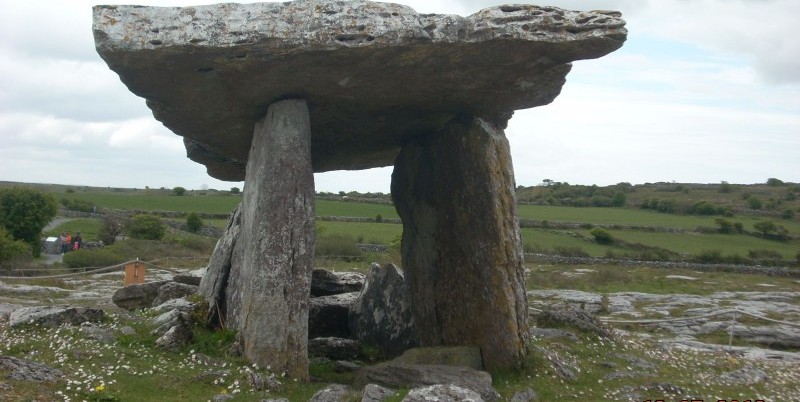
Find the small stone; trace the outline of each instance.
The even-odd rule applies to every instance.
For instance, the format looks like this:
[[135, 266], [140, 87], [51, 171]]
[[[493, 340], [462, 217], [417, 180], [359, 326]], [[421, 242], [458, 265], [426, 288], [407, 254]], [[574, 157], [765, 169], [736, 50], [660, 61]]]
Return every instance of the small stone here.
[[349, 361], [343, 360], [338, 360], [333, 362], [333, 370], [338, 373], [354, 372], [362, 367], [360, 364]]
[[510, 400], [510, 402], [525, 402], [536, 401], [538, 397], [537, 393], [533, 389], [529, 388], [522, 391], [515, 392], [513, 396]]
[[226, 402], [234, 399], [234, 396], [229, 394], [216, 394], [212, 399], [213, 402]]

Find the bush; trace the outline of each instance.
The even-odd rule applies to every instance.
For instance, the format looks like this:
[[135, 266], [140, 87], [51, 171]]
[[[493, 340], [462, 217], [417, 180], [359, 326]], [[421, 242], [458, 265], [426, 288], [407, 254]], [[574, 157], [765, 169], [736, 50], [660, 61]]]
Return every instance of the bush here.
[[613, 236], [609, 232], [604, 229], [600, 228], [592, 228], [589, 233], [594, 237], [595, 242], [602, 244], [610, 244], [614, 242]]
[[192, 212], [187, 215], [186, 222], [187, 228], [189, 232], [193, 233], [197, 233], [203, 226], [203, 222], [199, 215], [195, 212]]
[[14, 239], [6, 229], [0, 226], [0, 263], [20, 257], [30, 257], [32, 253], [30, 245], [28, 243]]
[[718, 226], [717, 230], [719, 233], [726, 234], [732, 233], [734, 230], [734, 224], [727, 220], [722, 218], [717, 218], [716, 217], [715, 222]]
[[101, 248], [97, 249], [82, 249], [71, 252], [64, 255], [63, 260], [64, 264], [70, 268], [101, 267], [111, 266], [125, 262], [126, 258], [106, 248]]
[[770, 186], [783, 186], [785, 183], [783, 181], [776, 178], [769, 178], [766, 182], [767, 185]]
[[377, 214], [375, 218], [375, 222], [377, 223], [381, 223], [383, 222], [383, 218], [381, 214]]
[[333, 234], [325, 236], [318, 236], [316, 240], [315, 251], [315, 257], [341, 258], [347, 261], [357, 260], [362, 257], [363, 252], [358, 246], [352, 237], [343, 235]]
[[692, 261], [700, 263], [720, 263], [724, 262], [724, 258], [720, 250], [704, 250], [697, 254], [692, 257]]
[[733, 189], [733, 186], [729, 183], [726, 181], [722, 181], [719, 187], [719, 192], [722, 193], [731, 193]]
[[144, 214], [140, 214], [134, 216], [127, 224], [125, 228], [126, 233], [131, 237], [136, 239], [153, 240], [161, 240], [164, 236], [166, 232], [166, 227], [162, 222], [160, 218], [154, 215]]
[[751, 196], [747, 198], [747, 203], [750, 208], [756, 210], [758, 210], [762, 208], [763, 204], [758, 198]]
[[172, 190], [173, 194], [177, 196], [182, 196], [185, 194], [186, 190], [185, 188], [178, 186], [179, 187], [174, 187]]
[[795, 213], [792, 209], [786, 209], [781, 215], [782, 218], [785, 219], [791, 219], [794, 217]]
[[232, 194], [238, 194], [240, 193], [240, 189], [237, 187], [231, 187], [230, 192]]

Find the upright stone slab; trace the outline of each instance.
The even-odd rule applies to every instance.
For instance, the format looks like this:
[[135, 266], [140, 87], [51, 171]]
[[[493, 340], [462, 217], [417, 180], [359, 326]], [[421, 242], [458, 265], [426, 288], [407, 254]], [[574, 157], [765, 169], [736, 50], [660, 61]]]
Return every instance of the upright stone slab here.
[[293, 378], [308, 379], [307, 341], [310, 286], [314, 248], [314, 185], [310, 151], [310, 131], [308, 110], [305, 100], [284, 100], [271, 105], [265, 118], [256, 124], [253, 141], [249, 154], [241, 211], [241, 224], [239, 238], [235, 245], [230, 278], [237, 278], [228, 284], [227, 295], [238, 294], [239, 313], [235, 320], [246, 359], [262, 366], [271, 366], [274, 372], [285, 372]]
[[518, 367], [526, 355], [528, 335], [526, 294], [524, 290], [523, 257], [517, 215], [513, 173], [508, 143], [501, 128], [480, 118], [460, 118], [450, 122], [439, 132], [405, 146], [396, 161], [392, 179], [392, 194], [403, 225], [402, 251], [403, 265], [412, 300], [412, 310], [422, 346], [445, 345], [479, 345], [487, 368]]

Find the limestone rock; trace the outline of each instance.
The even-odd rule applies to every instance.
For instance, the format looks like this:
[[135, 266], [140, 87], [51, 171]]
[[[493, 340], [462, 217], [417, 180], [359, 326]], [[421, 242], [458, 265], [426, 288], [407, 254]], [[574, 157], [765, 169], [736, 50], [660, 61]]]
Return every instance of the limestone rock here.
[[0, 322], [4, 322], [8, 321], [12, 312], [22, 306], [14, 304], [4, 302], [0, 302]]
[[309, 402], [345, 402], [350, 400], [354, 390], [348, 386], [340, 384], [331, 384], [316, 392], [309, 400]]
[[177, 310], [181, 312], [189, 313], [197, 306], [196, 303], [189, 301], [182, 297], [180, 298], [172, 299], [157, 305], [151, 309], [152, 311], [159, 314], [169, 311], [173, 310]]
[[721, 382], [733, 385], [751, 385], [765, 382], [769, 380], [767, 373], [760, 369], [753, 367], [743, 367], [743, 368], [730, 372], [724, 373], [718, 377]]
[[361, 402], [381, 402], [393, 396], [397, 395], [397, 392], [391, 389], [375, 384], [368, 384], [364, 387]]
[[349, 313], [349, 325], [352, 336], [364, 344], [375, 346], [388, 356], [394, 356], [418, 344], [418, 338], [413, 320], [407, 287], [405, 283], [402, 271], [392, 264], [381, 266], [373, 263], [365, 280], [364, 287], [355, 302], [351, 305]]
[[308, 344], [309, 356], [320, 357], [325, 357], [334, 360], [350, 360], [358, 358], [360, 351], [360, 346], [359, 342], [351, 339], [333, 337], [311, 338]]
[[177, 274], [172, 277], [173, 281], [176, 282], [194, 286], [199, 286], [203, 277], [185, 273], [180, 273], [182, 274]]
[[433, 401], [468, 402], [484, 402], [481, 396], [474, 391], [450, 384], [437, 384], [430, 386], [412, 389], [403, 400], [403, 402], [424, 402]]
[[350, 307], [355, 301], [358, 296], [357, 291], [348, 293], [310, 298], [309, 302], [308, 321], [308, 334], [309, 338], [325, 337], [335, 337], [346, 338], [350, 336], [350, 329], [348, 325], [348, 314]]
[[158, 289], [169, 281], [156, 281], [126, 286], [117, 290], [112, 297], [113, 303], [119, 307], [130, 311], [138, 309], [142, 309], [152, 307], [154, 301], [158, 295]]
[[228, 220], [226, 230], [217, 243], [213, 252], [206, 271], [201, 280], [198, 292], [209, 304], [209, 309], [207, 320], [212, 326], [224, 326], [229, 324], [233, 327], [237, 326], [235, 322], [229, 322], [227, 315], [237, 316], [232, 310], [238, 308], [238, 303], [229, 303], [229, 299], [237, 299], [234, 295], [227, 293], [234, 250], [239, 235], [241, 223], [241, 202], [232, 212]]
[[187, 296], [197, 293], [198, 287], [196, 286], [172, 281], [166, 283], [160, 287], [159, 286], [157, 297], [153, 300], [152, 307], [158, 306], [170, 300], [178, 299]]
[[365, 279], [363, 274], [352, 272], [345, 272], [341, 273], [333, 272], [320, 268], [316, 268], [312, 271], [311, 290], [311, 296], [314, 297], [332, 295], [353, 292], [357, 292], [362, 289]]
[[[313, 268], [315, 217], [314, 180], [309, 149], [310, 131], [307, 101], [291, 99], [271, 104], [265, 116], [255, 127], [242, 201], [240, 234], [233, 250], [228, 284], [225, 292], [229, 327], [238, 329], [244, 357], [262, 367], [271, 366], [273, 370], [301, 380], [308, 378], [309, 303], [311, 272]], [[238, 309], [238, 313], [231, 314], [231, 308]]]
[[94, 339], [104, 344], [111, 344], [116, 341], [116, 337], [111, 330], [105, 329], [88, 322], [86, 322], [81, 324], [81, 331], [86, 334], [87, 338]]
[[522, 244], [519, 230], [512, 162], [508, 143], [502, 128], [484, 119], [464, 117], [450, 122], [434, 135], [408, 143], [398, 156], [392, 176], [391, 192], [398, 212], [403, 222], [402, 254], [405, 277], [412, 298], [411, 307], [421, 346], [452, 345], [476, 345], [480, 347], [487, 369], [517, 367], [523, 365], [528, 343], [528, 308], [525, 291]]
[[524, 402], [537, 401], [538, 397], [537, 393], [533, 389], [529, 388], [524, 390], [515, 392], [509, 402]]
[[334, 361], [333, 370], [338, 373], [353, 373], [360, 369], [362, 366], [361, 364], [349, 361], [343, 360]]
[[477, 392], [485, 400], [490, 402], [498, 400], [500, 396], [491, 386], [492, 382], [491, 375], [484, 371], [475, 370], [467, 367], [439, 365], [411, 365], [392, 362], [388, 362], [362, 368], [357, 372], [354, 383], [357, 387], [372, 383], [392, 388], [406, 388], [420, 387], [438, 384], [451, 384]]
[[187, 319], [181, 314], [174, 324], [160, 337], [155, 342], [156, 345], [169, 350], [176, 350], [188, 343], [193, 337], [193, 333], [190, 325]]
[[613, 337], [613, 331], [595, 317], [580, 310], [544, 310], [536, 315], [537, 326], [546, 327], [556, 327], [562, 325], [569, 325], [588, 333], [594, 334], [598, 336], [608, 338]]
[[8, 378], [13, 380], [41, 382], [53, 382], [64, 376], [61, 371], [38, 362], [9, 356], [0, 356], [0, 370], [9, 371]]
[[146, 99], [156, 118], [177, 134], [183, 136], [189, 158], [206, 165], [212, 177], [235, 181], [244, 179], [254, 125], [272, 102], [289, 97], [308, 99], [312, 128], [311, 151], [315, 171], [368, 168], [391, 165], [401, 145], [421, 133], [434, 132], [457, 114], [466, 113], [504, 122], [514, 110], [549, 104], [559, 93], [573, 60], [598, 58], [621, 47], [627, 35], [620, 13], [607, 11], [580, 12], [530, 5], [496, 6], [468, 16], [420, 14], [404, 5], [363, 1], [302, 0], [281, 3], [225, 4], [191, 7], [94, 6], [93, 29], [97, 51], [133, 93]]
[[47, 327], [56, 327], [64, 324], [75, 325], [80, 325], [86, 322], [100, 322], [104, 315], [103, 310], [93, 308], [64, 306], [37, 306], [35, 307], [23, 307], [15, 310], [10, 314], [9, 323], [11, 327], [27, 324], [32, 324]]

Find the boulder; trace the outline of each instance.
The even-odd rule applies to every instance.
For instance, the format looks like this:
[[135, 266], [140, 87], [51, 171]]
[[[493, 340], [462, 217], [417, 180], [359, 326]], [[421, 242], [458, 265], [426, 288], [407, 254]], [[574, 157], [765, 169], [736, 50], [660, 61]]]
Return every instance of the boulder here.
[[721, 374], [719, 377], [720, 382], [733, 386], [750, 385], [762, 383], [769, 381], [769, 377], [767, 373], [760, 369], [753, 367], [743, 367], [743, 368], [733, 371]]
[[308, 345], [309, 356], [314, 357], [325, 357], [334, 360], [350, 360], [357, 359], [360, 353], [360, 346], [359, 342], [351, 339], [333, 337], [311, 338]]
[[158, 289], [169, 281], [158, 281], [126, 286], [119, 289], [113, 294], [112, 299], [113, 303], [119, 307], [130, 311], [140, 309], [148, 308], [153, 306], [153, 302], [158, 296]]
[[270, 104], [265, 115], [254, 127], [251, 148], [242, 199], [240, 233], [231, 256], [231, 267], [225, 292], [227, 326], [238, 331], [244, 358], [263, 367], [270, 366], [276, 371], [298, 379], [308, 379], [309, 300], [311, 276], [313, 265], [315, 230], [315, 203], [314, 178], [311, 164], [309, 112], [306, 100], [286, 99]]
[[405, 402], [422, 402], [437, 401], [462, 402], [483, 402], [484, 400], [479, 394], [469, 389], [450, 384], [438, 384], [430, 386], [412, 389], [402, 401]]
[[486, 367], [490, 369], [520, 367], [524, 364], [528, 343], [528, 308], [525, 290], [522, 245], [518, 220], [512, 162], [508, 142], [501, 126], [485, 118], [462, 116], [449, 122], [434, 134], [408, 142], [397, 157], [392, 175], [391, 192], [398, 213], [403, 221], [402, 256], [405, 278], [411, 298], [410, 302], [420, 346], [455, 345], [475, 345], [480, 347]]
[[532, 5], [494, 6], [465, 17], [455, 15], [421, 14], [404, 5], [364, 1], [301, 0], [289, 2], [213, 5], [190, 7], [97, 6], [93, 8], [93, 30], [97, 52], [134, 94], [145, 98], [156, 119], [184, 139], [188, 157], [206, 166], [210, 175], [222, 180], [241, 181], [245, 176], [253, 129], [271, 102], [291, 97], [308, 99], [311, 119], [311, 155], [315, 172], [345, 169], [362, 169], [391, 165], [401, 146], [422, 133], [435, 132], [456, 115], [482, 116], [504, 123], [513, 111], [548, 104], [558, 95], [574, 60], [598, 58], [621, 47], [627, 35], [620, 13], [611, 11], [580, 12]]
[[151, 306], [154, 307], [158, 306], [170, 300], [182, 298], [197, 293], [198, 287], [196, 286], [172, 281], [166, 283], [160, 287], [159, 286], [157, 296], [153, 301]]
[[[235, 322], [227, 323], [227, 316], [239, 316], [233, 311], [238, 308], [240, 304], [228, 302], [238, 297], [228, 293], [228, 289], [234, 249], [239, 236], [241, 224], [241, 202], [232, 212], [228, 220], [226, 229], [221, 238], [218, 240], [200, 284], [198, 292], [209, 304], [209, 310], [207, 316], [208, 323], [215, 327], [224, 327], [231, 323], [235, 327]], [[231, 292], [235, 291], [236, 287], [232, 287]]]
[[509, 402], [526, 402], [535, 401], [539, 398], [537, 394], [532, 388], [527, 388], [527, 389], [520, 391], [515, 392]]
[[362, 289], [365, 279], [363, 274], [352, 272], [345, 272], [339, 273], [320, 268], [316, 268], [312, 271], [311, 288], [311, 296], [315, 297], [360, 291]]
[[346, 338], [350, 336], [350, 329], [348, 325], [348, 314], [350, 307], [358, 297], [358, 292], [351, 292], [342, 294], [317, 297], [311, 298], [309, 302], [308, 321], [308, 334], [309, 338], [327, 337], [335, 337]]
[[24, 324], [32, 324], [47, 327], [54, 327], [66, 324], [73, 325], [80, 325], [87, 322], [95, 323], [101, 321], [104, 315], [103, 310], [85, 307], [57, 306], [38, 306], [34, 307], [23, 307], [15, 310], [10, 314], [9, 323], [12, 328]]
[[413, 365], [391, 362], [387, 362], [371, 366], [364, 367], [357, 372], [354, 381], [355, 386], [362, 386], [372, 383], [391, 388], [412, 388], [440, 384], [451, 384], [477, 392], [484, 400], [489, 402], [498, 400], [500, 396], [491, 386], [492, 382], [491, 375], [484, 371], [475, 370], [467, 367], [439, 365]]
[[85, 334], [87, 338], [96, 340], [104, 344], [112, 344], [116, 341], [116, 337], [111, 330], [97, 326], [92, 323], [88, 322], [81, 323], [81, 331]]
[[53, 382], [64, 376], [61, 371], [38, 362], [9, 356], [0, 356], [0, 370], [9, 371], [8, 378], [12, 380], [40, 382]]
[[387, 356], [395, 356], [418, 344], [418, 339], [412, 315], [408, 292], [404, 279], [402, 271], [392, 264], [382, 266], [373, 262], [366, 277], [363, 288], [355, 302], [351, 306], [349, 312], [349, 323], [351, 336], [364, 344], [377, 347]]
[[338, 384], [331, 384], [318, 391], [310, 398], [308, 402], [346, 402], [352, 400], [352, 396], [354, 392], [352, 388], [346, 385]]

